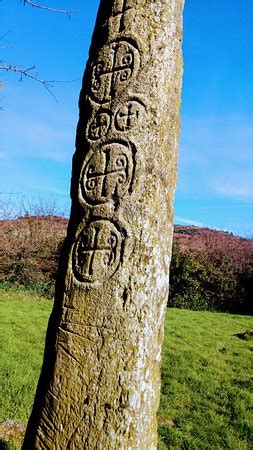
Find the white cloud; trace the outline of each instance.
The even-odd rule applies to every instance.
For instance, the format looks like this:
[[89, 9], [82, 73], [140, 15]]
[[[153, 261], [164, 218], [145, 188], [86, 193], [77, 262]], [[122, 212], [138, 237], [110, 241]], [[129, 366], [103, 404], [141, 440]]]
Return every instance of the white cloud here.
[[66, 99], [61, 99], [60, 103], [54, 103], [50, 96], [44, 96], [39, 92], [31, 90], [30, 93], [23, 85], [22, 92], [19, 93], [16, 86], [8, 91], [8, 102], [1, 114], [1, 134], [0, 151], [4, 150], [8, 159], [12, 159], [17, 156], [23, 158], [42, 158], [46, 160], [51, 160], [59, 162], [70, 162], [75, 148], [75, 134], [77, 119], [78, 119], [76, 105], [68, 103]]
[[[246, 116], [233, 114], [226, 114], [214, 116], [202, 117], [183, 116], [182, 123], [182, 133], [179, 166], [179, 175], [178, 196], [182, 195], [196, 199], [201, 198], [210, 198], [214, 196], [224, 196], [236, 199], [239, 198], [248, 198], [252, 197], [252, 178], [249, 177], [248, 173], [251, 167], [253, 173], [253, 154], [252, 150], [253, 134], [253, 127], [252, 118]], [[240, 175], [235, 177], [235, 173]]]
[[253, 138], [253, 127], [252, 118], [247, 116], [231, 114], [202, 117], [183, 116], [182, 121], [182, 160], [188, 162], [205, 163], [209, 166], [213, 164], [213, 157], [218, 159], [214, 162], [219, 164], [219, 161], [226, 161], [228, 166], [234, 162], [238, 162], [242, 163], [248, 161], [253, 162], [252, 146]]
[[239, 173], [229, 175], [225, 174], [221, 175], [217, 178], [211, 182], [212, 187], [215, 192], [220, 195], [227, 197], [242, 199], [247, 199], [245, 200], [253, 199], [253, 175], [247, 171]]
[[74, 147], [75, 131], [70, 126], [61, 128], [60, 124], [49, 124], [39, 120], [32, 120], [28, 121], [21, 117], [12, 117], [13, 122], [15, 125], [13, 128], [11, 121], [7, 118], [3, 122], [4, 131], [3, 140], [4, 147], [9, 149], [8, 154], [9, 157], [15, 155], [25, 157], [32, 157], [43, 158], [62, 162], [69, 161], [73, 152]]
[[191, 225], [201, 227], [206, 227], [207, 225], [197, 221], [193, 219], [185, 218], [179, 216], [175, 216], [174, 221], [175, 223], [182, 224]]

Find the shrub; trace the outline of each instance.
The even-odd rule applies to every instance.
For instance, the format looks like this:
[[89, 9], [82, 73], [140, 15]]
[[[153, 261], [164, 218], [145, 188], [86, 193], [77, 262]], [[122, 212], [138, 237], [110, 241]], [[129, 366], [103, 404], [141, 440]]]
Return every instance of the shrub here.
[[[253, 290], [253, 272], [251, 254], [252, 242], [220, 232], [220, 233], [210, 230], [187, 229], [183, 228], [181, 235], [177, 226], [171, 266], [169, 306], [197, 310], [213, 310], [217, 311], [252, 314], [251, 297]], [[54, 286], [60, 250], [66, 233], [67, 220], [59, 217], [38, 215], [34, 216], [27, 216], [14, 220], [4, 220], [0, 222], [2, 255], [1, 280], [5, 287], [16, 285], [33, 290], [40, 294], [52, 297], [54, 292]]]
[[170, 276], [170, 294], [168, 304], [170, 306], [195, 310], [213, 310], [225, 312], [242, 313], [250, 314], [252, 311], [250, 295], [252, 294], [252, 267], [249, 265], [242, 268], [237, 266], [225, 253], [221, 251], [203, 252], [191, 249], [190, 251], [182, 252], [177, 244], [174, 244]]
[[52, 295], [54, 290], [54, 286], [60, 250], [66, 231], [67, 220], [53, 217], [36, 217], [28, 216], [21, 219], [0, 222], [2, 239], [1, 240], [2, 254], [1, 281], [5, 283], [5, 286], [9, 284], [16, 284], [30, 288], [39, 292]]

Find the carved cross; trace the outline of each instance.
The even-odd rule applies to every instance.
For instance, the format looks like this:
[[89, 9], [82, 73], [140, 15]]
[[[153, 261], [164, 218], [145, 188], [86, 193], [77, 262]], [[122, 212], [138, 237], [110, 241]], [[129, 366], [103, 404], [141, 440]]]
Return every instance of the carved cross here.
[[117, 124], [116, 124], [120, 131], [125, 131], [129, 129], [136, 120], [138, 120], [139, 116], [139, 110], [131, 103], [130, 103], [120, 110], [119, 111], [117, 117]]
[[120, 10], [112, 15], [115, 17], [120, 17], [119, 32], [120, 32], [124, 31], [125, 27], [125, 13], [129, 10], [133, 8], [126, 5], [128, 4], [128, 0], [122, 0], [120, 8]]
[[[99, 184], [100, 190], [100, 195], [101, 199], [106, 199], [108, 195], [107, 189], [112, 190], [111, 195], [117, 190], [117, 185], [124, 182], [127, 177], [126, 173], [128, 161], [127, 160], [126, 155], [122, 154], [115, 155], [111, 155], [111, 150], [110, 148], [103, 151], [103, 167], [99, 167], [103, 170], [97, 171], [92, 163], [87, 173], [87, 180], [85, 184], [87, 191], [97, 190]], [[112, 181], [112, 177], [116, 178]]]
[[113, 95], [115, 90], [118, 85], [126, 83], [132, 77], [135, 66], [138, 67], [137, 50], [129, 43], [125, 40], [123, 40], [118, 43], [114, 43], [111, 49], [108, 47], [108, 58], [104, 61], [100, 61], [94, 64], [92, 72], [91, 91], [92, 95], [94, 96], [96, 101], [105, 102], [109, 101]]
[[89, 137], [92, 139], [98, 139], [105, 135], [108, 130], [110, 123], [110, 116], [105, 112], [101, 112], [96, 115], [96, 116], [94, 120], [90, 126], [89, 133]]
[[[86, 239], [80, 243], [78, 258], [78, 263], [81, 268], [82, 266], [83, 276], [92, 276], [94, 267], [94, 260], [98, 252], [104, 261], [104, 265], [108, 265], [108, 268], [112, 264], [115, 258], [114, 254], [115, 248], [117, 244], [117, 238], [110, 229], [110, 234], [107, 238], [106, 243], [104, 240], [104, 234], [105, 230], [103, 228], [99, 228], [99, 226], [95, 226], [90, 229], [87, 234], [84, 235]], [[101, 255], [104, 254], [104, 257]]]

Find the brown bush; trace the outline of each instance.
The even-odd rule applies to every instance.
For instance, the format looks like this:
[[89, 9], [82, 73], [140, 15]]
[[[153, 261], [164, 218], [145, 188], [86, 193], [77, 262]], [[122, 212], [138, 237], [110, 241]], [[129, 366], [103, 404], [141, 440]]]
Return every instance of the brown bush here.
[[251, 266], [253, 265], [253, 239], [248, 239], [233, 235], [227, 232], [215, 230], [207, 228], [201, 228], [194, 226], [175, 226], [174, 238], [174, 242], [182, 253], [193, 252], [199, 251], [208, 262], [210, 258], [215, 259], [216, 255], [221, 255], [228, 258], [234, 263], [236, 267], [241, 268]]
[[44, 285], [51, 285], [50, 290], [52, 290], [52, 284], [54, 283], [58, 262], [60, 249], [64, 238], [66, 234], [67, 220], [62, 218], [50, 216], [45, 216], [37, 217], [27, 216], [22, 218], [14, 220], [6, 220], [0, 221], [1, 251], [1, 281], [18, 283], [22, 285], [28, 285], [44, 283]]
[[[174, 248], [171, 269], [171, 280], [169, 305], [192, 309], [209, 309], [223, 311], [249, 313], [251, 309], [251, 303], [253, 276], [253, 241], [234, 236], [224, 232], [193, 227], [182, 227], [176, 226], [174, 237]], [[35, 289], [47, 295], [53, 295], [57, 268], [60, 251], [67, 230], [67, 220], [53, 215], [40, 215], [42, 210], [38, 210], [35, 216], [26, 215], [25, 217], [12, 220], [0, 220], [1, 252], [2, 256], [1, 281], [8, 284], [14, 283]]]

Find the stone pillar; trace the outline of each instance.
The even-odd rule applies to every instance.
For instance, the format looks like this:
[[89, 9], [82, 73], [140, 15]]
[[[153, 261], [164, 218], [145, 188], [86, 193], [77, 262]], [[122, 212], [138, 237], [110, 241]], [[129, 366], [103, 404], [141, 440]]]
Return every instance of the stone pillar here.
[[173, 229], [173, 204], [177, 170], [180, 98], [182, 67], [181, 50], [182, 28], [182, 0], [101, 0], [99, 11], [80, 97], [80, 118], [77, 131], [76, 150], [73, 161], [72, 184], [72, 207], [66, 242], [61, 256], [54, 308], [49, 323], [44, 361], [33, 410], [28, 427], [23, 449], [135, 449], [142, 450], [155, 449], [157, 444], [157, 430], [156, 413], [159, 402], [161, 346], [163, 339], [163, 325], [169, 286], [169, 274]]

